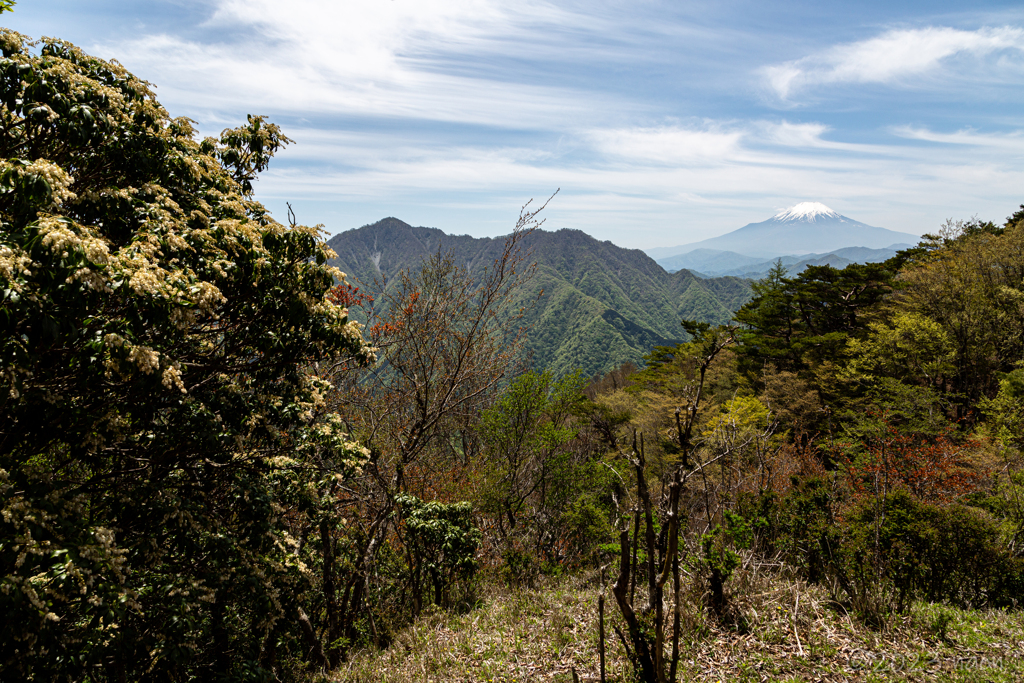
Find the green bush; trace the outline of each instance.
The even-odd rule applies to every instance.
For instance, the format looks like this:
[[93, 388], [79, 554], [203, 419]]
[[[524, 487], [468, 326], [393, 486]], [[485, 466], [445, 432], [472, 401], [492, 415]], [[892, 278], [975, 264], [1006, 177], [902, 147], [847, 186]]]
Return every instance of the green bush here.
[[596, 546], [615, 537], [611, 522], [614, 505], [611, 494], [617, 475], [597, 459], [592, 445], [581, 433], [585, 426], [584, 413], [588, 406], [582, 390], [585, 383], [578, 372], [555, 380], [550, 372], [527, 372], [511, 383], [492, 409], [484, 411], [480, 419], [484, 448], [476, 464], [478, 509], [493, 520], [492, 530], [496, 547], [532, 552], [535, 561], [552, 571], [555, 566], [573, 566], [593, 561]]
[[848, 530], [845, 541], [845, 554], [855, 576], [871, 576], [865, 566], [874, 563], [880, 569], [882, 578], [891, 584], [895, 592], [897, 610], [904, 610], [914, 598], [936, 602], [947, 602], [968, 607], [1002, 602], [1008, 597], [999, 594], [999, 576], [1008, 566], [1009, 557], [999, 543], [998, 524], [988, 513], [976, 508], [955, 504], [944, 507], [919, 501], [903, 490], [896, 490], [885, 499], [883, 510], [873, 499], [862, 502], [847, 516]]
[[700, 541], [702, 553], [700, 565], [706, 574], [710, 591], [709, 598], [710, 607], [719, 617], [724, 614], [726, 606], [724, 586], [741, 563], [741, 557], [735, 550], [749, 549], [753, 543], [755, 524], [741, 516], [728, 510], [724, 512], [725, 523], [716, 526], [702, 536]]
[[502, 554], [503, 563], [500, 570], [501, 576], [510, 588], [532, 588], [540, 570], [538, 563], [531, 553], [515, 548], [508, 548]]
[[819, 478], [798, 479], [793, 477], [793, 488], [785, 495], [777, 498], [773, 495], [763, 496], [760, 505], [766, 528], [761, 533], [761, 552], [768, 554], [777, 550], [792, 565], [800, 569], [810, 582], [820, 582], [825, 578], [832, 560], [837, 540], [835, 509], [838, 503], [836, 495], [827, 482]]
[[574, 501], [563, 514], [561, 525], [565, 532], [567, 544], [566, 556], [577, 559], [582, 564], [593, 564], [601, 559], [600, 549], [603, 544], [611, 542], [616, 535], [615, 530], [609, 520], [610, 511], [597, 496], [589, 493], [581, 496]]
[[455, 596], [471, 601], [471, 582], [478, 568], [476, 553], [482, 538], [481, 532], [474, 524], [472, 506], [466, 502], [447, 504], [436, 502], [425, 502], [411, 495], [399, 495], [396, 500], [401, 509], [405, 527], [405, 543], [409, 560], [409, 579], [412, 592], [414, 614], [419, 614], [424, 604], [431, 602], [440, 607], [448, 607], [458, 601]]
[[[748, 508], [760, 506], [768, 523], [761, 552], [779, 551], [788, 563], [800, 569], [809, 581], [827, 585], [840, 600], [849, 604], [867, 621], [882, 624], [891, 612], [903, 611], [916, 599], [969, 607], [1015, 605], [1024, 585], [1024, 559], [1015, 557], [1002, 539], [999, 520], [985, 509], [961, 504], [937, 505], [921, 501], [901, 488], [880, 499], [866, 498], [840, 514], [841, 501], [822, 479], [794, 480], [794, 488], [777, 500], [748, 502]], [[998, 500], [976, 495], [971, 501], [983, 503], [987, 509], [1001, 510]]]

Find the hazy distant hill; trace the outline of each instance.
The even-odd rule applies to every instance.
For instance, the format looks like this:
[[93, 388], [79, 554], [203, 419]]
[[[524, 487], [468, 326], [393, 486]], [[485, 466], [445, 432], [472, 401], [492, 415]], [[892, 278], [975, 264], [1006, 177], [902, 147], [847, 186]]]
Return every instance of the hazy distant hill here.
[[[646, 251], [664, 265], [672, 258], [699, 250], [713, 250], [721, 252], [734, 252], [740, 256], [765, 260], [781, 256], [801, 254], [828, 254], [847, 247], [861, 247], [871, 249], [884, 249], [896, 244], [915, 244], [920, 240], [917, 235], [870, 226], [839, 214], [823, 204], [815, 202], [803, 202], [765, 221], [752, 223], [724, 235], [676, 247], [651, 249]], [[740, 268], [743, 264], [737, 263], [732, 268]]]
[[760, 279], [766, 276], [769, 271], [780, 260], [790, 274], [795, 274], [812, 265], [829, 265], [840, 269], [852, 263], [882, 262], [896, 255], [898, 250], [908, 248], [914, 245], [909, 244], [897, 244], [885, 249], [871, 249], [860, 247], [850, 247], [835, 250], [827, 254], [808, 254], [784, 256], [766, 260], [756, 259], [732, 252], [699, 249], [689, 253], [663, 259], [657, 262], [670, 272], [685, 268], [697, 273], [704, 277], [738, 276], [749, 279]]
[[[545, 293], [526, 321], [533, 326], [527, 341], [537, 368], [549, 368], [559, 374], [580, 368], [588, 375], [606, 371], [625, 361], [640, 362], [641, 356], [655, 345], [680, 342], [684, 336], [679, 321], [685, 317], [717, 323], [729, 322], [733, 312], [750, 297], [749, 281], [733, 277], [702, 279], [685, 270], [670, 274], [640, 250], [628, 250], [593, 238], [579, 230], [561, 230], [556, 232], [536, 231], [525, 241], [539, 267], [531, 289]], [[457, 260], [473, 269], [493, 262], [505, 240], [448, 235], [435, 228], [413, 227], [395, 218], [386, 218], [374, 224], [335, 235], [328, 243], [339, 255], [335, 263], [354, 280], [370, 282], [381, 273], [391, 279], [400, 269], [415, 269], [426, 255], [440, 249], [453, 252]]]
[[755, 266], [763, 261], [762, 258], [746, 256], [732, 251], [700, 248], [686, 253], [663, 257], [657, 257], [657, 263], [670, 272], [685, 269], [711, 274], [731, 270], [745, 266]]

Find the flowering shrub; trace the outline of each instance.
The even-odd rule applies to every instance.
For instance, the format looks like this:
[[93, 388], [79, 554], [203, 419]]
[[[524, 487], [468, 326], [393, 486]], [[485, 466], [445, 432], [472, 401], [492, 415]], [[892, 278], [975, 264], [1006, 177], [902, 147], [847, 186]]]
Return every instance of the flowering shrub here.
[[344, 275], [325, 264], [331, 256], [316, 228], [280, 225], [251, 197], [252, 183], [287, 138], [260, 117], [249, 117], [247, 125], [198, 142], [189, 120], [170, 118], [147, 85], [117, 64], [94, 59], [68, 43], [48, 39], [39, 44], [9, 30], [0, 32], [0, 449], [0, 669], [13, 680], [122, 680], [283, 677], [294, 653], [309, 652], [310, 618], [303, 609], [311, 582], [309, 550], [296, 538], [331, 509], [331, 488], [357, 472], [368, 455], [325, 408], [326, 384], [315, 375], [318, 364], [374, 357], [345, 311], [325, 296]]

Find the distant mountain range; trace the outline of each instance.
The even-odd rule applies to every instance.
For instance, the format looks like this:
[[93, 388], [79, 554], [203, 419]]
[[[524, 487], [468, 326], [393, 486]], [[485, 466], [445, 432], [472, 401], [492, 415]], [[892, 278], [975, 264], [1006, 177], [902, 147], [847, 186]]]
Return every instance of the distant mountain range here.
[[[526, 342], [535, 367], [562, 374], [579, 368], [588, 376], [607, 371], [624, 362], [641, 363], [642, 355], [658, 345], [683, 342], [682, 317], [719, 324], [731, 321], [732, 313], [750, 298], [749, 281], [734, 277], [700, 279], [685, 269], [670, 274], [642, 251], [625, 249], [598, 240], [578, 230], [536, 231], [524, 242], [538, 266], [530, 291], [544, 293], [525, 321], [532, 326]], [[372, 282], [379, 274], [391, 279], [401, 270], [415, 270], [429, 253], [451, 250], [457, 260], [472, 269], [491, 262], [500, 252], [505, 240], [448, 235], [437, 228], [414, 227], [392, 217], [376, 223], [335, 235], [327, 243], [339, 256], [332, 262], [343, 270], [355, 284]]]
[[736, 276], [751, 279], [762, 279], [779, 262], [793, 275], [812, 265], [828, 265], [841, 269], [853, 263], [882, 262], [896, 255], [898, 250], [912, 247], [910, 243], [893, 245], [885, 249], [870, 249], [862, 247], [848, 247], [823, 254], [788, 255], [766, 260], [745, 256], [736, 252], [700, 249], [684, 254], [661, 259], [658, 263], [671, 273], [686, 268], [699, 277]]
[[[778, 257], [793, 257], [793, 271], [801, 261], [811, 262], [824, 258], [837, 267], [863, 259], [885, 260], [878, 250], [893, 251], [918, 243], [920, 236], [871, 226], [839, 214], [823, 204], [816, 202], [805, 202], [796, 205], [765, 221], [752, 223], [724, 235], [674, 247], [647, 249], [646, 253], [668, 270], [695, 269], [705, 274], [729, 273], [733, 274], [762, 273], [767, 270], [758, 264], [771, 263]], [[865, 252], [850, 251], [851, 248], [863, 248]]]

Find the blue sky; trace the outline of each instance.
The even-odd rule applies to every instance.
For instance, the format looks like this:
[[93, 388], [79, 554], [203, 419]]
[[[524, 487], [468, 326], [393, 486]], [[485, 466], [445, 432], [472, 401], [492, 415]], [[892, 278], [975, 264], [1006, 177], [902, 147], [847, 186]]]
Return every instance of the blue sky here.
[[858, 221], [905, 232], [932, 232], [947, 218], [979, 217], [1000, 222], [1024, 200], [1024, 9], [1019, 2], [982, 2], [967, 10], [964, 2], [550, 2], [543, 0], [288, 0], [155, 0], [128, 2], [20, 0], [2, 24], [33, 37], [54, 36], [69, 40], [97, 56], [115, 59], [152, 84], [172, 115], [194, 118], [203, 134], [216, 134], [252, 113], [267, 115], [295, 140], [258, 181], [257, 195], [281, 218], [290, 200], [302, 222], [339, 232], [389, 216], [459, 234], [492, 236], [508, 233], [523, 203], [561, 190], [545, 212], [547, 229], [576, 228], [628, 248], [678, 245], [725, 233], [802, 201], [819, 201]]

